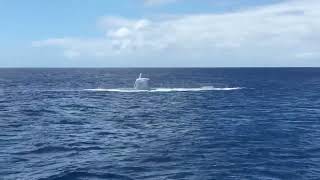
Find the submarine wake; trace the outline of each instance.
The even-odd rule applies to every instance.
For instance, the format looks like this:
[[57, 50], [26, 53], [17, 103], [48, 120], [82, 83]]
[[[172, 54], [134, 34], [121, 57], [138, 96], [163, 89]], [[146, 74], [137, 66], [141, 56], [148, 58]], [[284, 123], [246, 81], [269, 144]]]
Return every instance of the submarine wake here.
[[142, 77], [142, 73], [140, 73], [138, 78], [135, 80], [134, 87], [132, 88], [126, 88], [106, 89], [101, 88], [93, 89], [85, 89], [85, 91], [89, 91], [106, 92], [153, 92], [188, 92], [207, 91], [223, 91], [238, 90], [243, 88], [241, 87], [228, 87], [220, 88], [222, 87], [205, 86], [197, 88], [151, 88], [149, 87], [149, 83], [150, 79], [148, 78], [144, 78]]
[[128, 93], [143, 92], [190, 92], [209, 91], [226, 91], [239, 90], [244, 88], [242, 87], [231, 87], [221, 88], [210, 86], [204, 86], [206, 87], [194, 88], [152, 88], [148, 90], [140, 90], [132, 88], [124, 88], [106, 89], [102, 88], [92, 89], [85, 89], [85, 91], [102, 92], [124, 92]]

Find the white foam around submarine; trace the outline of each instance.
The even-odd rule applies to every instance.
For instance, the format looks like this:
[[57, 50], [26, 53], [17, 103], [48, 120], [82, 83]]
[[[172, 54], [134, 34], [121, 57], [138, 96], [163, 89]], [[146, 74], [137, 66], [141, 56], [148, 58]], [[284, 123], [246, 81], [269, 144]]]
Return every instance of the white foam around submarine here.
[[125, 88], [107, 89], [102, 88], [92, 89], [85, 89], [85, 91], [89, 91], [104, 92], [143, 92], [188, 92], [207, 91], [226, 91], [244, 89], [241, 87], [234, 87], [220, 88], [209, 86], [204, 86], [206, 87], [194, 88], [155, 88], [148, 90], [141, 90], [130, 88]]

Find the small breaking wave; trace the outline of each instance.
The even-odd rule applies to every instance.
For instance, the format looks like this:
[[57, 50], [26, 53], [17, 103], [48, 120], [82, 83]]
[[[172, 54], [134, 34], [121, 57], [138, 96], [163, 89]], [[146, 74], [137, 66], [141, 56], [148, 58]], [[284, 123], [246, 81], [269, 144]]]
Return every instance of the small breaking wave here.
[[85, 89], [84, 91], [103, 92], [129, 92], [127, 93], [134, 92], [189, 92], [208, 91], [224, 91], [239, 90], [244, 88], [242, 87], [227, 87], [221, 88], [210, 86], [204, 86], [206, 87], [194, 88], [153, 88], [149, 90], [138, 90], [131, 88], [125, 88], [107, 89], [102, 88], [90, 89]]

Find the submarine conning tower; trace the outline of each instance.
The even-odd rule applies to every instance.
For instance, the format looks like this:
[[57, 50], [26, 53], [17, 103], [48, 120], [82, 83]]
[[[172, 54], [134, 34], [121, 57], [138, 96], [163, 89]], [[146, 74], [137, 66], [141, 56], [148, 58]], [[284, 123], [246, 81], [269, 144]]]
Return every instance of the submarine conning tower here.
[[141, 72], [139, 76], [136, 80], [134, 86], [135, 89], [140, 90], [148, 90], [150, 89], [149, 84], [149, 80], [151, 79], [147, 78], [142, 78], [142, 74]]

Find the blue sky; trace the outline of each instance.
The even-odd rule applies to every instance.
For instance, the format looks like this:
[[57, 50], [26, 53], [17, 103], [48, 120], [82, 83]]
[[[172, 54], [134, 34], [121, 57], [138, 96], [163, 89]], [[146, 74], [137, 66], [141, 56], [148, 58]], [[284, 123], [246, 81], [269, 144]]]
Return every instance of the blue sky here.
[[320, 66], [320, 14], [318, 10], [320, 6], [320, 1], [316, 0], [190, 0], [122, 0], [116, 1], [94, 0], [59, 0], [51, 1], [31, 0], [27, 1], [9, 0], [0, 0], [0, 67], [187, 67], [218, 67], [225, 66], [229, 67], [250, 66]]

